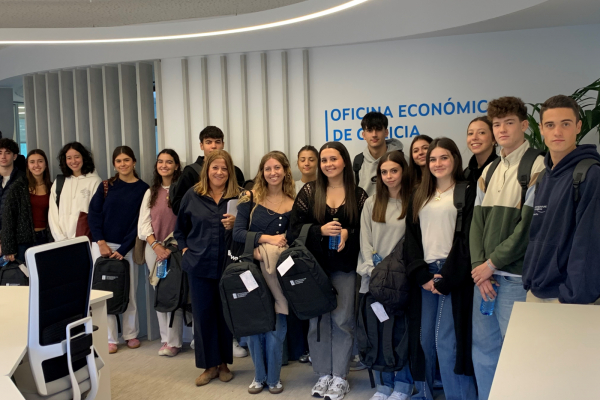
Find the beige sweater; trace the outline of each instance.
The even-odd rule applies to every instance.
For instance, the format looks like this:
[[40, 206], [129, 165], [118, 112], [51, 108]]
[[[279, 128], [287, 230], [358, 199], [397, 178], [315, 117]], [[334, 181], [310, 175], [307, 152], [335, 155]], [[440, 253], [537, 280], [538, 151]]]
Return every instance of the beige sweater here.
[[271, 292], [274, 298], [275, 304], [275, 312], [281, 314], [288, 315], [288, 304], [287, 300], [283, 294], [280, 284], [277, 277], [277, 263], [281, 253], [289, 247], [287, 245], [281, 248], [270, 244], [262, 243], [258, 248], [262, 259], [260, 263], [262, 273]]

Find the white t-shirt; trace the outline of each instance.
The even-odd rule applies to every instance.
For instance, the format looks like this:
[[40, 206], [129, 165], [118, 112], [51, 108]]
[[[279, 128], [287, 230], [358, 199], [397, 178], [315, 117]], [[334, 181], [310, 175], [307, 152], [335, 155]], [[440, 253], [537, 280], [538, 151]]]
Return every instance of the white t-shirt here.
[[298, 194], [302, 188], [305, 184], [302, 180], [298, 180], [294, 182], [296, 183], [295, 184], [296, 194], [297, 196]]
[[3, 180], [2, 178], [2, 187], [4, 188], [10, 179], [10, 175], [6, 176], [2, 176]]
[[422, 209], [419, 214], [425, 263], [430, 263], [442, 259], [446, 259], [452, 247], [457, 215], [457, 210], [454, 205], [453, 197], [454, 191], [454, 187], [441, 194], [440, 200], [434, 200], [438, 195], [437, 191], [434, 196]]

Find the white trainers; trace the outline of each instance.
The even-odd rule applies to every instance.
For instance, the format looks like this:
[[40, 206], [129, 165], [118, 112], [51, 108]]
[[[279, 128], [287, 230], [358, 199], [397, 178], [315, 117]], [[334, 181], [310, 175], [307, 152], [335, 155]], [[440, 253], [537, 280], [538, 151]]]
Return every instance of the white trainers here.
[[261, 393], [264, 387], [264, 383], [260, 382], [257, 382], [254, 378], [251, 384], [248, 389], [248, 392], [251, 394], [256, 394]]
[[333, 379], [331, 375], [324, 375], [326, 376], [321, 376], [317, 382], [312, 389], [311, 394], [315, 397], [323, 397], [324, 395], [328, 390], [329, 386], [331, 383]]
[[242, 358], [248, 356], [248, 352], [242, 347], [241, 347], [236, 339], [233, 339], [233, 357], [240, 358]]
[[387, 396], [387, 400], [408, 400], [410, 399], [409, 395], [396, 391], [394, 391], [388, 398]]
[[341, 400], [350, 390], [349, 384], [347, 380], [340, 377], [333, 377], [328, 389], [324, 394], [325, 400]]
[[384, 400], [388, 399], [388, 396], [380, 392], [376, 392], [369, 400]]

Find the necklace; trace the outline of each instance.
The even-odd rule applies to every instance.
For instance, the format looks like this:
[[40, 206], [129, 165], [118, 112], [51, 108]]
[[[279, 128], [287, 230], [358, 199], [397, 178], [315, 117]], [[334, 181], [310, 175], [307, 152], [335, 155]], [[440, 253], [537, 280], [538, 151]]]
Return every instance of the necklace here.
[[435, 202], [436, 201], [440, 201], [441, 199], [441, 195], [450, 189], [455, 185], [453, 183], [451, 186], [447, 188], [443, 191], [440, 192], [436, 187], [436, 190], [437, 196], [434, 197]]
[[167, 192], [166, 199], [168, 203], [169, 200], [169, 190], [170, 186], [168, 186], [166, 187], [161, 185], [161, 187]]
[[335, 189], [341, 188], [344, 186], [337, 186], [337, 187], [329, 185], [328, 188]]
[[[272, 214], [270, 209], [266, 207], [264, 208], [266, 209], [268, 214], [272, 216], [278, 213], [278, 212], [283, 202], [283, 193], [281, 196], [281, 199], [278, 205], [277, 204], [277, 208]], [[268, 197], [265, 197], [265, 200], [270, 203], [274, 205], [278, 203], [273, 202], [268, 199]]]

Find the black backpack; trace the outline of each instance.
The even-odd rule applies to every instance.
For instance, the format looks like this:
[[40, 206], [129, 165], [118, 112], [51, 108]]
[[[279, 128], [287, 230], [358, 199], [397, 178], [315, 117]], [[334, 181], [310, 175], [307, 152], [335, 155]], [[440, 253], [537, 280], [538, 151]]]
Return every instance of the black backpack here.
[[113, 258], [103, 257], [99, 257], [96, 261], [94, 267], [92, 290], [99, 290], [108, 291], [113, 293], [113, 297], [107, 301], [107, 314], [112, 315], [118, 315], [125, 312], [129, 303], [130, 281], [130, 266], [127, 260], [118, 260]]
[[[337, 293], [329, 278], [310, 251], [304, 246], [311, 224], [305, 224], [302, 228], [299, 236], [288, 249], [282, 252], [277, 264], [277, 276], [284, 295], [288, 301], [289, 306], [300, 320], [305, 320], [318, 317], [320, 322], [321, 316], [337, 308]], [[289, 258], [293, 259], [293, 266], [282, 276], [278, 267]], [[320, 329], [317, 329], [317, 341], [320, 341]]]
[[[178, 185], [180, 182], [180, 178], [176, 181], [171, 183], [170, 187], [169, 188], [169, 198], [174, 200]], [[186, 166], [184, 170], [189, 167], [193, 169], [199, 178], [199, 176], [203, 167], [203, 166], [198, 164], [195, 162]]]
[[10, 262], [3, 267], [0, 267], [0, 286], [29, 286], [29, 280], [28, 276], [24, 273], [20, 266], [23, 263], [17, 260]]
[[375, 387], [372, 371], [391, 372], [401, 370], [408, 361], [408, 318], [406, 312], [396, 315], [388, 313], [389, 319], [381, 323], [370, 305], [378, 301], [370, 293], [366, 293], [360, 303], [358, 312], [356, 334], [358, 351], [362, 362], [368, 367], [371, 387]]
[[[246, 237], [245, 248], [244, 252], [237, 261], [229, 264], [223, 273], [219, 285], [224, 317], [228, 327], [234, 337], [250, 336], [275, 330], [275, 319], [274, 300], [260, 269], [254, 262], [253, 254], [256, 232], [248, 232]], [[259, 286], [249, 292], [240, 275], [248, 271]]]
[[[584, 159], [578, 162], [573, 172], [573, 184], [574, 190], [573, 201], [578, 202], [580, 198], [579, 193], [579, 188], [580, 184], [584, 182], [588, 171], [593, 165], [599, 165], [600, 167], [600, 162], [594, 159], [590, 158], [591, 159]], [[546, 169], [543, 169], [538, 176], [536, 183], [536, 192], [546, 172]]]
[[403, 257], [404, 236], [400, 240], [389, 255], [384, 258], [372, 271], [369, 284], [369, 292], [376, 301], [381, 303], [390, 314], [402, 315], [408, 306], [410, 289]]
[[57, 208], [59, 208], [60, 198], [61, 193], [64, 186], [65, 180], [65, 176], [61, 174], [58, 174], [56, 178], [56, 186], [55, 190], [56, 198], [56, 202]]
[[165, 313], [171, 312], [169, 327], [172, 327], [176, 309], [182, 309], [185, 324], [191, 327], [191, 321], [188, 322], [186, 314], [191, 311], [190, 297], [189, 292], [189, 283], [187, 273], [181, 268], [182, 258], [181, 251], [177, 249], [175, 239], [171, 238], [165, 242], [165, 248], [172, 251], [167, 261], [167, 274], [165, 278], [161, 278], [156, 286], [155, 295], [154, 307], [156, 311]]

